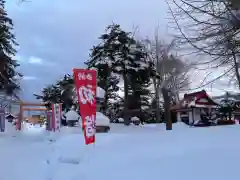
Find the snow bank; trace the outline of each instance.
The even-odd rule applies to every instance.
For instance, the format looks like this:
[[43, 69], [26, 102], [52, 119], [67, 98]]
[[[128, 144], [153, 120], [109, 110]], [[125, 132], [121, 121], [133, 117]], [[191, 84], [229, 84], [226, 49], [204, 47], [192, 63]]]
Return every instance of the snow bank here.
[[[101, 179], [108, 180], [127, 180], [134, 179], [141, 180], [161, 178], [165, 180], [174, 180], [178, 179], [191, 180], [227, 180], [239, 180], [239, 174], [240, 144], [239, 146], [240, 126], [225, 126], [201, 128], [190, 128], [182, 123], [175, 123], [172, 131], [165, 131], [165, 124], [158, 124], [154, 127], [144, 126], [140, 127], [132, 126], [125, 126], [121, 124], [111, 124], [112, 129], [110, 133], [96, 135], [96, 144], [87, 146], [84, 143], [83, 134], [63, 134], [55, 138], [56, 141], [22, 141], [22, 138], [18, 138], [0, 137], [0, 149], [1, 159], [0, 163], [1, 171], [1, 179], [8, 180], [22, 179], [27, 180], [80, 180], [78, 179], [91, 180]], [[30, 135], [25, 137], [31, 137]]]
[[[110, 126], [110, 119], [102, 113], [100, 112], [96, 112], [96, 125], [99, 126]], [[80, 126], [82, 126], [82, 121], [78, 122], [80, 123]]]
[[1, 159], [0, 163], [1, 171], [1, 180], [33, 180], [31, 179], [37, 180], [41, 180], [46, 179], [46, 175], [47, 169], [46, 170], [47, 161], [46, 163], [47, 155], [51, 153], [51, 149], [48, 146], [47, 142], [32, 141], [33, 139], [29, 136], [24, 138], [19, 136], [17, 137], [10, 137], [0, 138], [0, 143], [1, 147], [0, 149]]
[[[237, 180], [239, 176], [238, 164], [240, 145], [235, 142], [239, 142], [237, 134], [240, 135], [240, 131], [230, 127], [222, 127], [220, 128], [189, 128], [182, 131], [164, 131], [158, 132], [154, 131], [150, 132], [142, 131], [143, 133], [134, 134], [134, 133], [122, 135], [122, 137], [114, 140], [111, 144], [107, 144], [96, 152], [91, 160], [91, 163], [85, 164], [84, 172], [79, 172], [79, 179], [83, 173], [84, 175], [84, 179], [89, 180], [101, 179], [108, 180], [136, 179], [141, 180], [161, 178], [168, 180], [184, 179], [185, 180], [211, 180], [215, 179], [222, 180], [228, 179]], [[225, 167], [231, 167], [230, 173]]]
[[182, 130], [188, 128], [190, 128], [190, 126], [182, 122], [176, 122], [178, 123], [174, 123], [173, 126], [174, 129]]
[[110, 119], [102, 113], [100, 112], [96, 112], [96, 125], [99, 126], [110, 126]]
[[61, 130], [61, 134], [82, 134], [82, 128], [80, 127], [73, 127], [63, 126], [62, 128], [61, 126], [60, 132]]
[[83, 169], [90, 163], [91, 163], [92, 159], [98, 152], [98, 150], [110, 143], [118, 137], [118, 135], [113, 136], [115, 135], [110, 136], [103, 134], [97, 134], [96, 140], [96, 144], [95, 145], [91, 145], [85, 146], [84, 141], [83, 135], [79, 134], [74, 134], [66, 136], [65, 136], [59, 139], [58, 140], [55, 144], [53, 153], [49, 160], [48, 178], [54, 180], [69, 180], [82, 179], [84, 175], [85, 174], [81, 174]]
[[23, 123], [22, 126], [22, 130], [23, 134], [34, 136], [32, 135], [36, 136], [34, 135], [41, 135], [45, 133], [46, 132], [46, 128], [45, 126], [41, 126], [38, 124], [34, 125], [30, 123]]
[[124, 123], [124, 119], [122, 118], [118, 118], [118, 122], [120, 123]]
[[7, 134], [12, 134], [16, 133], [16, 126], [14, 124], [7, 121], [5, 121], [5, 130]]
[[[166, 124], [164, 123], [144, 124], [143, 125], [141, 124], [138, 126], [133, 125], [135, 124], [129, 124], [131, 125], [127, 126], [121, 123], [112, 123], [110, 124], [111, 130], [111, 134], [112, 132], [123, 133], [129, 133], [133, 134], [138, 133], [148, 133], [157, 132], [161, 133], [165, 131], [166, 131]], [[189, 126], [181, 122], [177, 123], [174, 123], [172, 126], [173, 131], [185, 131], [185, 130], [190, 128]]]
[[135, 122], [133, 121], [139, 121], [141, 120], [137, 117], [135, 116], [131, 118], [131, 121]]

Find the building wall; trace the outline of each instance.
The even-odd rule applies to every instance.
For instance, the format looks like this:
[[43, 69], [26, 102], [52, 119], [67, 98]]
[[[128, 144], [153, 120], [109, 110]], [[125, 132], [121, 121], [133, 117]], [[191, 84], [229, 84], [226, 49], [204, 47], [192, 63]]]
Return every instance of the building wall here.
[[36, 117], [24, 117], [24, 121], [26, 121], [30, 123], [36, 124], [40, 122], [40, 118]]
[[194, 120], [195, 122], [201, 120], [201, 115], [200, 117], [201, 112], [200, 108], [195, 108], [193, 109], [194, 115]]
[[189, 125], [190, 124], [192, 124], [194, 119], [195, 123], [196, 121], [200, 120], [200, 109], [198, 108], [193, 108], [193, 112], [190, 108], [190, 111], [189, 109], [185, 111], [177, 112], [177, 121], [180, 121], [178, 122], [183, 121], [180, 119], [184, 118], [188, 118]]
[[192, 124], [194, 119], [193, 118], [194, 114], [193, 111], [190, 111], [188, 112], [189, 116], [189, 124]]
[[12, 103], [11, 103], [8, 108], [10, 113], [14, 114], [18, 114], [20, 111], [20, 104]]
[[187, 123], [188, 122], [189, 122], [191, 114], [189, 112], [191, 111], [187, 110], [181, 110], [183, 111], [178, 111], [177, 114], [177, 120], [178, 122], [182, 122], [182, 121]]

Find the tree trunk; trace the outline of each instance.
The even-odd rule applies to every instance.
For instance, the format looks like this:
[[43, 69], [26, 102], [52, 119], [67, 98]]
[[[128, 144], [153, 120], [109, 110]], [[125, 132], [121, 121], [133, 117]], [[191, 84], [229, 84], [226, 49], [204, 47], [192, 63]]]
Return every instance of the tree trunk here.
[[105, 93], [104, 100], [101, 107], [101, 111], [105, 114], [108, 107], [107, 105], [108, 99], [108, 94], [107, 89], [103, 89], [105, 90]]
[[154, 77], [153, 80], [155, 94], [155, 98], [156, 102], [155, 101], [156, 105], [156, 122], [159, 123], [160, 123], [161, 119], [160, 118], [160, 114], [159, 99], [160, 101], [159, 94], [159, 86], [158, 86], [156, 81], [156, 77]]
[[172, 122], [170, 108], [170, 101], [169, 90], [163, 87], [161, 90], [162, 90], [162, 92], [164, 100], [164, 117], [166, 125], [166, 130], [172, 130]]
[[179, 92], [176, 92], [176, 103], [179, 104], [180, 100]]
[[159, 93], [159, 88], [157, 88], [156, 95], [156, 122], [159, 123], [161, 122], [161, 118], [160, 116], [161, 110], [160, 112], [160, 107], [159, 100], [160, 102]]
[[109, 96], [108, 92], [109, 88], [109, 78], [111, 75], [111, 69], [109, 66], [108, 71], [108, 76], [105, 80], [105, 82], [103, 86], [104, 87], [100, 87], [103, 88], [105, 91], [104, 101], [101, 109], [102, 109], [105, 114], [106, 112], [106, 111], [108, 108], [108, 102]]
[[124, 118], [123, 116], [124, 120], [124, 124], [126, 125], [129, 125], [130, 123], [128, 108], [128, 83], [127, 74], [125, 73], [123, 74], [124, 88], [124, 110], [123, 108]]

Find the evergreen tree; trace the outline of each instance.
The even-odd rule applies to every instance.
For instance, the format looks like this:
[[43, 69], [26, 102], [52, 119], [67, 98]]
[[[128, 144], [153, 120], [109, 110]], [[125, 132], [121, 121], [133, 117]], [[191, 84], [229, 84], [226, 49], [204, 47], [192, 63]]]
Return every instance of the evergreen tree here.
[[221, 118], [225, 118], [227, 121], [227, 119], [231, 120], [233, 111], [236, 109], [236, 105], [235, 101], [231, 100], [229, 96], [231, 95], [227, 92], [226, 93], [224, 99], [220, 101], [219, 108], [218, 106], [218, 111], [219, 113]]
[[143, 68], [138, 71], [134, 71], [129, 75], [130, 87], [132, 93], [131, 94], [129, 98], [131, 103], [129, 107], [129, 109], [134, 109], [134, 113], [136, 117], [137, 115], [142, 121], [146, 119], [145, 115], [144, 110], [145, 109], [149, 108], [151, 105], [150, 101], [151, 95], [150, 87], [151, 83], [151, 68], [149, 64], [148, 68]]
[[[122, 52], [124, 45], [126, 46], [129, 44], [125, 44], [128, 42], [129, 36], [128, 38], [129, 33], [124, 32], [126, 31], [121, 30], [119, 25], [114, 24], [112, 25], [111, 25], [106, 28], [106, 32], [99, 37], [101, 43], [93, 48], [90, 56], [90, 60], [87, 61], [86, 64], [89, 68], [94, 68], [97, 70], [98, 74], [98, 85], [106, 91], [105, 100], [103, 104], [103, 109], [106, 110], [108, 105], [109, 99], [116, 98], [118, 89], [120, 88], [118, 86], [120, 79], [116, 74], [118, 74], [122, 75], [121, 71], [122, 71], [121, 65], [120, 67], [119, 64], [121, 60], [122, 62], [123, 58]], [[125, 99], [125, 104], [127, 104], [127, 102]]]
[[115, 98], [116, 97], [116, 93], [119, 89], [118, 85], [119, 81], [119, 77], [115, 75], [112, 71], [112, 64], [114, 60], [113, 53], [114, 53], [109, 42], [104, 42], [101, 36], [99, 39], [103, 41], [97, 46], [93, 47], [91, 51], [90, 58], [89, 60], [85, 62], [89, 69], [93, 68], [97, 70], [97, 77], [98, 83], [97, 81], [98, 86], [105, 90], [106, 94], [105, 95], [105, 99], [102, 105], [102, 112], [106, 112], [108, 108], [109, 99]]
[[75, 88], [73, 76], [69, 74], [65, 75], [64, 75], [63, 79], [57, 81], [57, 85], [61, 91], [61, 95], [60, 96], [61, 100], [64, 104], [64, 109], [65, 109], [69, 110], [73, 105], [77, 105], [77, 96]]
[[117, 87], [119, 80], [118, 78], [114, 77], [114, 74], [118, 74], [123, 79], [124, 83], [124, 114], [125, 124], [129, 124], [128, 110], [129, 106], [129, 102], [128, 98], [131, 92], [130, 79], [138, 75], [133, 75], [133, 73], [148, 68], [147, 63], [144, 62], [146, 55], [141, 47], [134, 38], [132, 34], [121, 29], [120, 25], [116, 24], [112, 24], [107, 27], [105, 33], [100, 36], [100, 44], [93, 48], [90, 56], [90, 60], [87, 61], [86, 64], [89, 68], [95, 68], [98, 72], [99, 86], [103, 88], [106, 92], [106, 94], [104, 106], [106, 107], [108, 101], [112, 96], [116, 96], [116, 92], [119, 88]]
[[59, 87], [55, 85], [48, 85], [48, 86], [42, 89], [41, 94], [41, 95], [34, 94], [34, 96], [37, 98], [35, 99], [41, 100], [44, 104], [45, 102], [46, 107], [49, 109], [51, 109], [51, 104], [54, 103], [59, 103], [63, 102], [61, 100], [61, 91]]
[[123, 109], [125, 124], [129, 124], [130, 123], [129, 112], [128, 113], [129, 105], [129, 98], [131, 86], [129, 85], [129, 81], [131, 76], [134, 72], [138, 72], [139, 70], [147, 68], [147, 64], [142, 61], [146, 55], [143, 51], [142, 47], [138, 45], [137, 41], [134, 39], [132, 34], [128, 32], [123, 31], [120, 26], [121, 25], [113, 24], [109, 26], [108, 25], [106, 33], [101, 36], [101, 39], [103, 39], [103, 42], [107, 42], [110, 46], [108, 46], [108, 49], [110, 49], [111, 55], [111, 59], [113, 59], [112, 64], [112, 71], [115, 73], [119, 74], [122, 78], [124, 82], [124, 111]]
[[151, 77], [152, 73], [153, 65], [151, 62], [147, 61], [146, 56], [147, 55], [145, 51], [144, 50], [143, 45], [138, 42], [137, 47], [140, 51], [136, 51], [135, 58], [132, 65], [133, 65], [133, 69], [130, 69], [129, 72], [128, 78], [130, 82], [129, 81], [129, 86], [132, 91], [132, 96], [135, 100], [135, 106], [134, 108], [138, 109], [142, 109], [144, 105], [145, 107], [150, 105], [149, 100], [151, 92], [150, 92], [149, 88], [151, 84]]
[[11, 19], [9, 18], [5, 9], [5, 2], [4, 0], [0, 0], [0, 59], [1, 57], [0, 64], [0, 89], [1, 91], [5, 91], [7, 94], [12, 95], [13, 94], [15, 90], [19, 90], [20, 86], [18, 84], [18, 78], [15, 77], [22, 77], [22, 75], [16, 71], [16, 67], [20, 66], [19, 65], [16, 60], [13, 60], [13, 56], [15, 55], [16, 51], [13, 47], [17, 45], [14, 34], [11, 32], [13, 28], [13, 23]]
[[70, 109], [72, 105], [77, 105], [75, 88], [73, 78], [71, 75], [67, 74], [60, 80], [55, 83], [55, 84], [47, 86], [48, 87], [43, 88], [41, 95], [34, 94], [34, 95], [36, 98], [37, 99], [41, 99], [46, 105], [50, 110], [51, 108], [51, 104], [54, 103], [62, 103], [62, 106], [63, 110], [68, 110]]
[[102, 112], [108, 112], [109, 110], [109, 106], [111, 106], [111, 102], [112, 100], [116, 100], [119, 96], [118, 93], [119, 89], [120, 89], [118, 85], [120, 81], [120, 78], [116, 75], [110, 74], [112, 75], [107, 78], [106, 88], [107, 90], [105, 96], [105, 97], [102, 108]]

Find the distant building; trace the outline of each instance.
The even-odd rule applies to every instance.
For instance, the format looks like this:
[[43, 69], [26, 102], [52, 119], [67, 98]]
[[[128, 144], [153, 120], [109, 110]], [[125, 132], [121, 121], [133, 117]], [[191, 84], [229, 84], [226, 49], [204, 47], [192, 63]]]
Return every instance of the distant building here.
[[10, 114], [10, 113], [14, 115], [17, 115], [18, 114], [20, 110], [20, 106], [21, 102], [20, 98], [16, 96], [17, 95], [11, 97], [7, 96], [6, 95], [5, 93], [1, 92], [0, 93], [0, 107], [4, 107], [5, 108], [5, 112], [8, 114]]
[[177, 113], [177, 121], [182, 121], [188, 124], [191, 124], [200, 120], [201, 118], [200, 116], [202, 112], [207, 112], [212, 111], [210, 112], [216, 111], [216, 110], [218, 103], [213, 100], [206, 92], [207, 91], [203, 90], [201, 91], [195, 92], [193, 93], [185, 94], [183, 98], [179, 103], [179, 104], [173, 106], [171, 109]]

